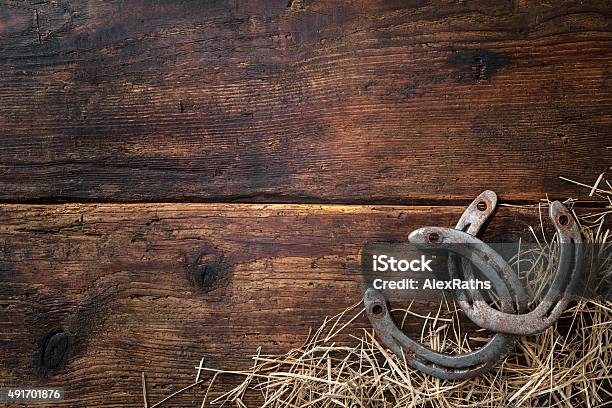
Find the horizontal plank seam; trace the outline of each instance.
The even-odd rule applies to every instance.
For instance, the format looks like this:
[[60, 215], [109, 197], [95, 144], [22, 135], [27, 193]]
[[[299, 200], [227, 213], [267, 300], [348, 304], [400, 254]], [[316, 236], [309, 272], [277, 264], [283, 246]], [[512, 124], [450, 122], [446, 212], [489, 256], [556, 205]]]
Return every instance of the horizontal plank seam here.
[[[365, 201], [359, 200], [337, 201], [282, 201], [233, 200], [227, 201], [195, 200], [191, 201], [179, 200], [164, 201], [132, 200], [127, 201], [97, 200], [54, 200], [50, 199], [32, 200], [0, 200], [0, 205], [63, 205], [67, 204], [100, 205], [135, 205], [139, 204], [156, 205], [184, 204], [237, 205], [243, 204], [264, 205], [293, 205], [348, 206], [360, 206], [395, 207], [399, 206], [420, 207], [430, 207], [434, 206], [447, 207], [457, 206], [462, 207], [468, 205], [474, 199], [447, 199], [433, 200], [429, 199], [417, 200], [379, 200]], [[539, 203], [545, 203], [546, 199], [534, 200], [523, 199], [519, 200], [505, 200], [500, 196], [500, 205], [533, 206]], [[608, 207], [608, 202], [592, 200], [581, 200], [575, 203], [573, 207], [595, 209]], [[571, 197], [549, 197], [550, 201], [567, 199]]]

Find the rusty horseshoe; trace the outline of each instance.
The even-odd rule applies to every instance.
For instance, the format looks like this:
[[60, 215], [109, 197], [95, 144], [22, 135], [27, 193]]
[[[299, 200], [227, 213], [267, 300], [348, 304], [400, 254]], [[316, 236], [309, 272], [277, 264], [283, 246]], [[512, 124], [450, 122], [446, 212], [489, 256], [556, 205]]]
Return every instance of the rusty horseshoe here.
[[[553, 281], [543, 299], [534, 310], [528, 313], [513, 314], [495, 309], [482, 299], [475, 290], [460, 295], [458, 299], [467, 317], [481, 327], [496, 332], [517, 335], [529, 335], [541, 332], [556, 322], [567, 306], [580, 280], [582, 264], [582, 239], [578, 224], [570, 212], [562, 203], [556, 201], [550, 204], [549, 215], [558, 234], [560, 246], [560, 254]], [[424, 249], [441, 249], [455, 253], [469, 260], [492, 281], [501, 276], [505, 279], [511, 278], [514, 273], [501, 256], [486, 244], [468, 233], [455, 229], [436, 227], [425, 227], [414, 231], [409, 236], [409, 241]], [[457, 273], [451, 265], [449, 273]]]
[[[384, 345], [401, 358], [405, 358], [407, 363], [423, 372], [442, 378], [454, 380], [471, 378], [488, 371], [505, 358], [508, 353], [512, 350], [517, 340], [517, 336], [500, 333], [496, 333], [485, 346], [472, 352], [456, 355], [450, 355], [437, 352], [412, 339], [401, 331], [396, 325], [387, 306], [387, 302], [382, 293], [370, 287], [365, 293], [364, 298], [366, 313], [376, 333]], [[495, 193], [486, 190], [474, 200], [463, 214], [458, 224], [469, 234], [476, 234], [484, 224], [495, 208], [497, 200]], [[498, 277], [492, 280], [495, 288], [502, 296], [502, 310], [509, 313], [517, 311], [523, 311], [526, 307], [526, 295], [516, 276], [509, 276], [510, 288], [505, 280]], [[520, 299], [515, 310], [510, 289], [516, 299]], [[457, 258], [448, 262], [459, 262]], [[495, 275], [495, 271], [491, 271], [491, 275]], [[466, 275], [472, 272], [466, 270]]]

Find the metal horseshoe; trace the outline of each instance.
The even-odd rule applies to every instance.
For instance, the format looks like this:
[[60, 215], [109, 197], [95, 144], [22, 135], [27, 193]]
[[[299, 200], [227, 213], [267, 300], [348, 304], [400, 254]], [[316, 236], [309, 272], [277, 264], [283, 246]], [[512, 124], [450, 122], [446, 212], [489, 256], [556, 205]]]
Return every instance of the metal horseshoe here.
[[[511, 314], [494, 309], [481, 299], [475, 291], [467, 291], [471, 299], [462, 294], [459, 299], [466, 316], [481, 327], [495, 332], [518, 335], [529, 335], [541, 332], [553, 324], [565, 310], [579, 282], [582, 266], [582, 240], [578, 224], [567, 208], [557, 200], [550, 205], [549, 215], [559, 236], [560, 248], [560, 255], [553, 281], [544, 298], [534, 310], [528, 313]], [[505, 279], [511, 278], [514, 274], [512, 270], [498, 253], [480, 240], [465, 232], [453, 229], [436, 227], [423, 227], [409, 234], [409, 241], [424, 249], [442, 249], [450, 251], [469, 259], [492, 281], [501, 275]], [[452, 245], [458, 243], [470, 245]]]
[[[396, 325], [387, 306], [384, 296], [376, 289], [370, 288], [365, 292], [364, 301], [367, 315], [375, 331], [384, 345], [401, 358], [406, 358], [407, 363], [423, 372], [440, 378], [454, 380], [471, 378], [488, 371], [505, 358], [508, 353], [512, 350], [517, 340], [516, 336], [498, 333], [494, 335], [486, 345], [475, 351], [455, 356], [437, 352], [412, 339], [401, 331]], [[464, 223], [468, 219], [470, 224], [465, 227], [469, 233], [476, 234], [493, 212], [496, 205], [496, 197], [493, 192], [485, 191], [466, 209], [459, 223]], [[509, 312], [515, 312], [507, 285], [501, 278], [494, 281], [495, 288], [503, 295], [502, 310]], [[525, 298], [521, 284], [516, 287], [510, 286], [517, 298]], [[526, 306], [526, 302], [518, 304], [518, 310], [522, 310]], [[486, 207], [482, 207], [482, 201], [487, 203]]]

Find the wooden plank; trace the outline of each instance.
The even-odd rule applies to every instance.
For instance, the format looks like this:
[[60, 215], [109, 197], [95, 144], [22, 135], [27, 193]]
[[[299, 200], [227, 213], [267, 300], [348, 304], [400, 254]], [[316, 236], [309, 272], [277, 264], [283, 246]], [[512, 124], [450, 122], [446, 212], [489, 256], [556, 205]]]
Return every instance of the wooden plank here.
[[558, 179], [560, 175], [589, 182], [612, 164], [609, 151], [612, 123], [612, 17], [609, 1], [559, 1], [552, 5], [538, 1], [474, 2], [321, 1], [277, 0], [128, 2], [91, 0], [43, 2], [4, 0], [0, 16], [0, 201], [15, 202], [42, 200], [343, 202], [348, 203], [443, 203], [471, 199], [474, 187], [494, 189], [508, 200], [537, 199], [545, 193], [562, 198], [576, 194], [577, 188]]
[[[208, 366], [229, 369], [244, 369], [249, 363], [248, 356], [261, 346], [264, 352], [283, 353], [303, 343], [310, 328], [317, 328], [326, 316], [339, 312], [360, 300], [359, 250], [365, 242], [401, 240], [414, 228], [425, 225], [453, 225], [463, 211], [462, 207], [324, 206], [311, 205], [115, 204], [67, 204], [59, 205], [0, 205], [0, 377], [2, 386], [65, 386], [68, 401], [57, 406], [84, 407], [96, 406], [117, 407], [141, 405], [140, 373], [146, 370], [151, 401], [156, 401], [194, 380], [194, 367], [203, 356]], [[483, 237], [492, 241], [517, 238], [539, 222], [534, 210], [501, 207]], [[44, 352], [46, 342], [57, 333], [67, 333], [69, 344], [67, 354]], [[198, 388], [166, 406], [196, 406], [204, 391]], [[350, 327], [352, 334], [368, 324], [363, 318]], [[413, 321], [408, 330], [415, 334], [420, 321]]]

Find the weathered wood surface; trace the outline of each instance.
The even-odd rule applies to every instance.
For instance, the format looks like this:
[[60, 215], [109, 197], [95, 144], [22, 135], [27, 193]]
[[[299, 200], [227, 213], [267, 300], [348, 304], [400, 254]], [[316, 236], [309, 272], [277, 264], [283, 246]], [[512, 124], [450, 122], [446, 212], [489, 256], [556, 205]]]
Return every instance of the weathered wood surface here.
[[[152, 402], [193, 381], [194, 367], [203, 356], [208, 366], [230, 369], [246, 369], [249, 355], [262, 345], [264, 352], [283, 353], [305, 341], [309, 328], [318, 328], [324, 317], [341, 311], [360, 300], [359, 250], [366, 241], [404, 240], [407, 233], [422, 224], [453, 225], [463, 211], [462, 207], [431, 207], [276, 205], [159, 204], [1, 205], [0, 215], [0, 385], [65, 386], [68, 400], [58, 407], [112, 407], [141, 406], [140, 374], [146, 370]], [[516, 238], [538, 222], [536, 210], [501, 207], [493, 219], [483, 238], [494, 241]], [[43, 350], [50, 336], [65, 332], [70, 339], [67, 354]], [[166, 405], [180, 407], [196, 406], [204, 391], [199, 388]], [[354, 333], [368, 325], [363, 318], [348, 329]], [[411, 325], [412, 334], [420, 331]]]
[[609, 1], [484, 1], [456, 2], [251, 0], [189, 1], [1, 0], [0, 11], [0, 201], [15, 202], [66, 200], [123, 201], [241, 201], [379, 203], [441, 203], [471, 199], [475, 187], [495, 189], [509, 200], [539, 199], [545, 192], [562, 199], [576, 194], [576, 188], [556, 178], [560, 175], [590, 181], [612, 164], [606, 146], [610, 144], [612, 117], [612, 8]]
[[[140, 373], [147, 371], [151, 402], [194, 380], [193, 366], [204, 356], [207, 366], [243, 369], [257, 346], [278, 354], [300, 344], [324, 317], [355, 303], [360, 298], [359, 250], [366, 241], [403, 239], [413, 228], [426, 224], [453, 225], [466, 203], [485, 187], [497, 191], [506, 202], [575, 196], [578, 188], [557, 179], [560, 175], [589, 182], [612, 164], [610, 153], [612, 116], [612, 8], [609, 1], [483, 1], [457, 2], [250, 0], [208, 1], [0, 0], [0, 201], [24, 204], [0, 206], [0, 385], [56, 385], [67, 389], [66, 407], [141, 406]], [[538, 221], [533, 210], [501, 208], [488, 229], [488, 239], [509, 238]], [[353, 206], [189, 204], [185, 201], [228, 202], [238, 201], [418, 204], [422, 206]], [[44, 204], [58, 201], [158, 201], [178, 204]], [[203, 392], [200, 388], [171, 401], [167, 406], [197, 406]], [[351, 330], [368, 325], [360, 319]]]

